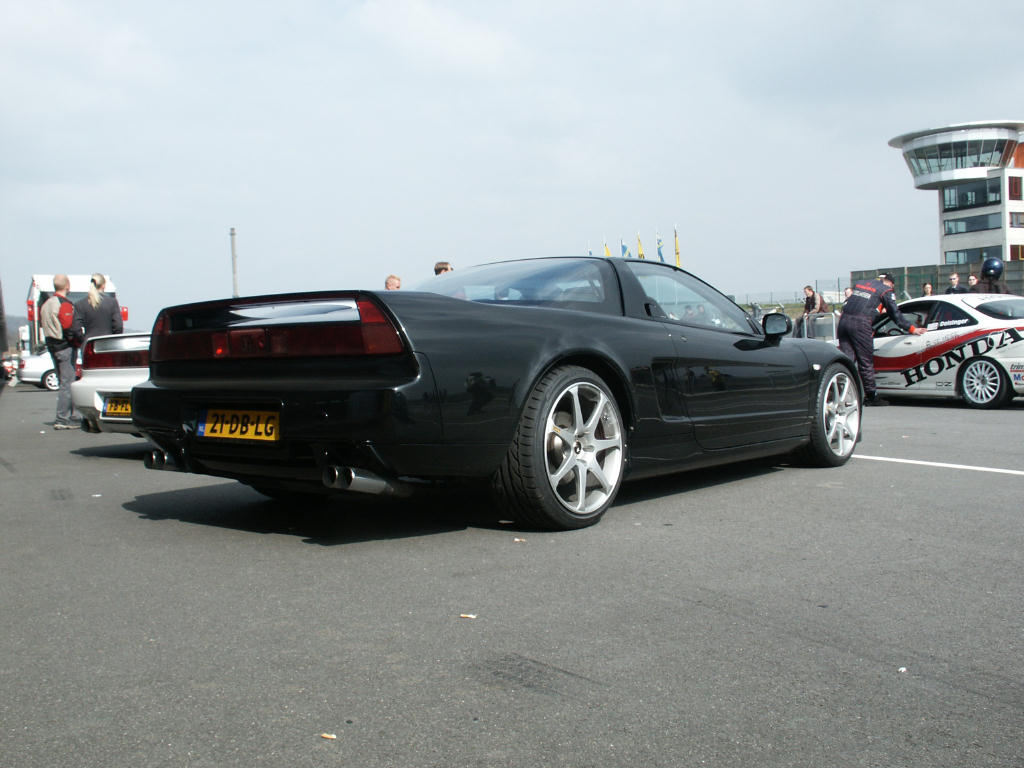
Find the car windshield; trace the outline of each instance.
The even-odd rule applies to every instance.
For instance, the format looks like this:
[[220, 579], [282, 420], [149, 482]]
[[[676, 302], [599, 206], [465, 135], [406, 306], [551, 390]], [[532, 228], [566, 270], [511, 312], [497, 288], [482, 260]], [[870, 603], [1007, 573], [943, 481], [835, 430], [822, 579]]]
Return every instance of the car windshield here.
[[976, 307], [977, 311], [994, 318], [1003, 320], [1024, 318], [1024, 297], [1010, 297], [983, 303]]
[[515, 261], [485, 265], [443, 273], [416, 285], [414, 289], [477, 302], [540, 306], [552, 306], [611, 314], [622, 314], [616, 275], [610, 265], [598, 259], [580, 258], [558, 258]]

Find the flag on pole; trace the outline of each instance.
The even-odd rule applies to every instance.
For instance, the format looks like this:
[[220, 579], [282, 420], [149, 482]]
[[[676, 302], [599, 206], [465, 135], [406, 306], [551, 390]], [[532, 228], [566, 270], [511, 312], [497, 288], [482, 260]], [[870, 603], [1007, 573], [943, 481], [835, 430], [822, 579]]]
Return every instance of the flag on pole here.
[[604, 256], [607, 258], [611, 258], [611, 255], [610, 250], [607, 244], [606, 239], [604, 242]]
[[674, 226], [675, 252], [676, 266], [681, 268], [679, 240], [678, 237], [677, 227]]
[[588, 244], [588, 255], [592, 257], [593, 255], [592, 249], [590, 246], [589, 241]]
[[638, 259], [645, 259], [645, 255], [640, 238], [640, 234], [638, 232]]
[[624, 243], [620, 237], [620, 244], [621, 254], [623, 258], [633, 258], [628, 248]]
[[663, 243], [660, 234], [656, 233], [657, 251], [658, 256], [661, 262], [665, 261], [663, 253]]

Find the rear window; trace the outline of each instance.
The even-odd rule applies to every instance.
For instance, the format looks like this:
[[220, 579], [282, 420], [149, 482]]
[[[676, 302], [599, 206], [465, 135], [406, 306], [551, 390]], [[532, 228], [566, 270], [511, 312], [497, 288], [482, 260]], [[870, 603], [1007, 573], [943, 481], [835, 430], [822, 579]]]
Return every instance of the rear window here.
[[1020, 319], [1024, 319], [1024, 297], [1011, 297], [983, 303], [975, 308], [976, 310], [990, 317], [1002, 320]]
[[600, 259], [559, 259], [528, 260], [491, 264], [443, 273], [416, 285], [414, 289], [482, 303], [497, 303], [510, 305], [550, 306], [611, 314], [622, 314], [617, 279], [611, 266]]

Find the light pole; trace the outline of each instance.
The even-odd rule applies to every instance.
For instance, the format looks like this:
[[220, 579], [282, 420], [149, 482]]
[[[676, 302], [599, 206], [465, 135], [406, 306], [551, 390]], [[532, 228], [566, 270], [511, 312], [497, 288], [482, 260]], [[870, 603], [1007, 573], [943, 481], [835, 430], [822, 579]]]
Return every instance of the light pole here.
[[6, 318], [4, 308], [2, 288], [2, 281], [0, 281], [0, 352], [6, 352], [8, 348], [8, 343], [6, 322]]
[[239, 297], [238, 284], [237, 263], [236, 240], [236, 231], [234, 227], [230, 227], [231, 254], [232, 262], [232, 273], [233, 297]]

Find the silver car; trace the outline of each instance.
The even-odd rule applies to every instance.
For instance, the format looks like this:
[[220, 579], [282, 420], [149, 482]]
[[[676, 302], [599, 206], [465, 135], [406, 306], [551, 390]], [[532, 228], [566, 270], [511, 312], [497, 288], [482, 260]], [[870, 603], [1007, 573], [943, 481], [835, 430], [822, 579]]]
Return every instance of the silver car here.
[[82, 414], [84, 430], [95, 432], [116, 432], [139, 434], [132, 422], [131, 391], [133, 386], [149, 378], [149, 333], [136, 333], [93, 337], [87, 342], [83, 350], [82, 377], [70, 386], [75, 409]]
[[45, 351], [40, 354], [22, 354], [18, 362], [17, 377], [19, 382], [30, 384], [53, 391], [57, 391], [59, 387], [59, 381], [50, 353]]

